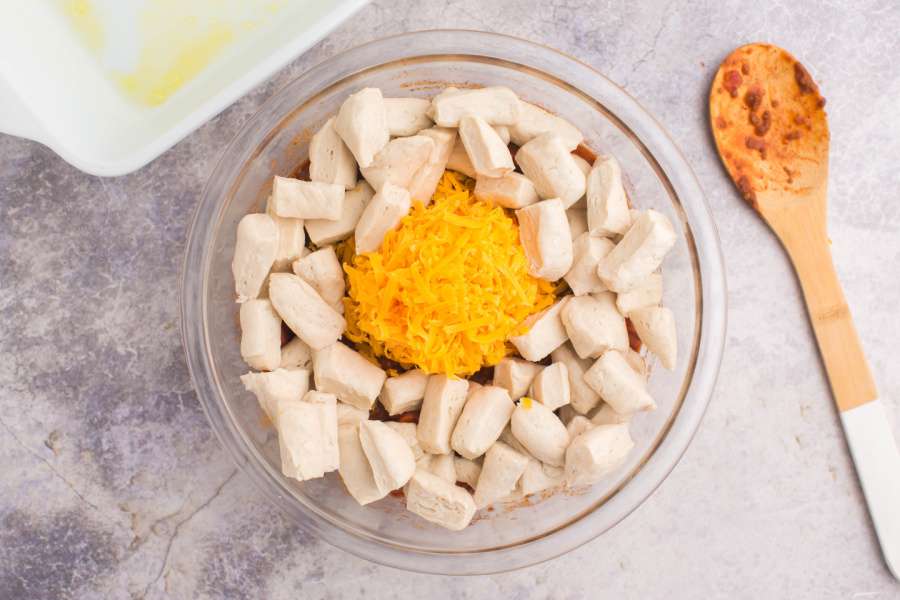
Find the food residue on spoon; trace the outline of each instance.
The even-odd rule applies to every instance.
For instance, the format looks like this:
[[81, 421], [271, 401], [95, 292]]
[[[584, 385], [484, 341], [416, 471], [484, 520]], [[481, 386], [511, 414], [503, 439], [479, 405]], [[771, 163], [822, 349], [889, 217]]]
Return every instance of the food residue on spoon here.
[[719, 151], [725, 165], [745, 200], [755, 208], [760, 192], [784, 189], [799, 190], [813, 184], [814, 166], [819, 164], [819, 142], [829, 140], [823, 108], [825, 104], [818, 87], [802, 64], [784, 50], [767, 44], [752, 44], [737, 49], [723, 61], [710, 92], [710, 117]]

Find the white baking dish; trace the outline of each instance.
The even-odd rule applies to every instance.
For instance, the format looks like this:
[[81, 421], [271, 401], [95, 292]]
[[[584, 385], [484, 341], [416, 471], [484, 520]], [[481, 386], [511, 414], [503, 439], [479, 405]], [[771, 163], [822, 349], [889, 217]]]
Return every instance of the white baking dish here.
[[[128, 60], [127, 54], [134, 52], [136, 34], [122, 35], [129, 28], [140, 33], [142, 25], [128, 23], [128, 14], [137, 15], [150, 4], [158, 12], [172, 8], [172, 20], [186, 17], [179, 11], [250, 11], [252, 0], [180, 0], [29, 0], [25, 2], [0, 1], [0, 131], [42, 142], [80, 170], [96, 175], [115, 176], [139, 169], [311, 46], [364, 5], [368, 0], [270, 0], [259, 14], [243, 21], [240, 34], [222, 47], [199, 71], [163, 101], [152, 104], [134, 100], [110, 74], [109, 64]], [[91, 50], [83, 29], [79, 30], [68, 12], [74, 9], [94, 11], [104, 17], [105, 51]], [[104, 10], [117, 13], [113, 19]]]

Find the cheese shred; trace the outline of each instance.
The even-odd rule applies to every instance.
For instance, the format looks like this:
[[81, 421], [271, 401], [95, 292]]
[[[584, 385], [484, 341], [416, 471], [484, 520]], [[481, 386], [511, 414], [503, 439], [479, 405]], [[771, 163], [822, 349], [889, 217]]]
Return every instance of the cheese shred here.
[[352, 242], [339, 249], [348, 281], [348, 295], [344, 300], [347, 324], [346, 337], [378, 356], [386, 357], [408, 368], [417, 367], [427, 372], [465, 377], [485, 366], [493, 366], [512, 351], [507, 339], [525, 332], [521, 323], [530, 315], [550, 306], [554, 300], [554, 284], [530, 276], [516, 221], [502, 209], [474, 199], [474, 181], [449, 170], [442, 177], [429, 207], [417, 202], [395, 230], [388, 233], [378, 251], [354, 256]]

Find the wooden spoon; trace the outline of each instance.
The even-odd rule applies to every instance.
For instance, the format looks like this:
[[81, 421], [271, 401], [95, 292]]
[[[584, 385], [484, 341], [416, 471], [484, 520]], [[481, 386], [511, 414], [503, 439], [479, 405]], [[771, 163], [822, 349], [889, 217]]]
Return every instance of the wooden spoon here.
[[743, 197], [765, 220], [780, 239], [797, 272], [820, 351], [856, 468], [887, 564], [894, 576], [900, 579], [900, 457], [831, 259], [826, 223], [829, 136], [824, 99], [808, 71], [786, 50], [767, 44], [751, 44], [734, 50], [721, 65], [711, 86], [709, 102], [711, 125], [720, 157]]

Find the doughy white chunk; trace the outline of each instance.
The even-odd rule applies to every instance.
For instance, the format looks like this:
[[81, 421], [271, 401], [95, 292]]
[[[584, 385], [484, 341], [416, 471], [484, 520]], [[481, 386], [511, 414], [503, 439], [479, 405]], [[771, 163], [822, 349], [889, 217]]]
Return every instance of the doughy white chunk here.
[[300, 368], [305, 368], [310, 366], [312, 357], [312, 350], [300, 337], [295, 337], [281, 348], [281, 359], [279, 367], [287, 369]]
[[534, 362], [538, 362], [564, 343], [568, 338], [560, 317], [560, 313], [568, 300], [568, 297], [564, 297], [546, 309], [527, 318], [524, 323], [529, 330], [524, 334], [510, 338], [511, 342], [525, 359]]
[[585, 194], [586, 182], [584, 174], [560, 138], [554, 134], [544, 134], [533, 139], [521, 147], [514, 158], [525, 176], [533, 182], [536, 190], [542, 199], [559, 198], [562, 202], [564, 208], [569, 208]]
[[626, 424], [630, 422], [631, 416], [630, 414], [622, 415], [616, 412], [612, 407], [612, 406], [604, 402], [600, 407], [593, 415], [590, 420], [591, 424], [595, 426], [600, 425]]
[[314, 350], [319, 350], [337, 341], [342, 334], [346, 326], [344, 318], [322, 299], [315, 289], [298, 276], [286, 273], [273, 273], [269, 279], [269, 297], [275, 309], [290, 329]]
[[330, 304], [335, 304], [343, 298], [345, 291], [345, 284], [342, 267], [333, 247], [328, 246], [309, 254], [293, 263], [293, 272], [300, 277], [316, 290], [324, 301]]
[[418, 409], [421, 406], [428, 380], [428, 375], [419, 369], [415, 369], [393, 377], [389, 377], [385, 382], [380, 397], [380, 402], [391, 416]]
[[321, 391], [333, 393], [342, 401], [364, 410], [369, 410], [378, 396], [386, 377], [386, 372], [354, 350], [340, 342], [335, 343], [313, 353], [313, 369], [316, 388]]
[[362, 169], [362, 174], [376, 192], [382, 189], [385, 183], [390, 183], [399, 187], [408, 188], [417, 172], [429, 159], [434, 149], [434, 141], [430, 136], [416, 135], [409, 137], [395, 138], [376, 154], [370, 166]]
[[375, 194], [364, 210], [357, 225], [355, 233], [355, 246], [357, 254], [361, 254], [378, 250], [381, 245], [386, 234], [398, 226], [403, 217], [407, 215], [411, 207], [410, 193], [405, 189], [386, 182], [379, 193]]
[[628, 364], [622, 353], [616, 350], [607, 350], [584, 375], [585, 380], [617, 413], [625, 415], [644, 410], [651, 410], [656, 408], [655, 403], [646, 388], [646, 380]]
[[457, 478], [453, 454], [445, 454], [441, 455], [431, 455], [431, 459], [426, 470], [437, 476], [451, 484], [456, 484]]
[[448, 166], [449, 157], [457, 143], [457, 135], [456, 130], [436, 127], [420, 131], [419, 135], [430, 138], [435, 145], [427, 161], [421, 166], [412, 179], [408, 188], [413, 202], [421, 202], [426, 206], [430, 203], [443, 173]]
[[564, 362], [555, 362], [540, 371], [535, 377], [532, 384], [532, 392], [536, 400], [551, 410], [555, 410], [570, 403], [571, 397], [568, 368]]
[[310, 252], [305, 245], [305, 238], [304, 221], [300, 219], [293, 219], [274, 217], [279, 230], [279, 245], [275, 260], [272, 266], [272, 272], [290, 272], [292, 263]]
[[649, 378], [649, 370], [643, 356], [629, 347], [625, 350], [621, 351], [623, 356], [628, 364], [639, 374], [646, 380]]
[[661, 303], [663, 291], [663, 282], [661, 273], [657, 272], [653, 272], [642, 282], [637, 286], [627, 292], [623, 292], [617, 295], [616, 304], [620, 312], [624, 315], [628, 316], [630, 312], [638, 309], [657, 305]]
[[459, 137], [463, 145], [477, 175], [485, 177], [501, 177], [510, 173], [515, 169], [509, 149], [494, 129], [482, 118], [472, 115], [466, 115], [459, 122]]
[[255, 213], [244, 216], [238, 223], [232, 267], [238, 303], [259, 297], [263, 285], [277, 255], [279, 239], [277, 225], [268, 214]]
[[555, 198], [536, 203], [516, 211], [519, 227], [520, 240], [529, 262], [529, 274], [550, 281], [561, 279], [571, 268], [573, 261], [572, 239], [565, 210], [561, 201]]
[[476, 486], [481, 470], [481, 463], [458, 456], [454, 456], [454, 468], [458, 482], [464, 483], [474, 489]]
[[271, 371], [279, 367], [281, 360], [281, 319], [275, 311], [270, 301], [266, 299], [252, 299], [241, 304], [239, 314], [241, 333], [240, 353], [243, 359], [250, 367], [262, 371]]
[[322, 246], [344, 240], [353, 234], [360, 217], [374, 194], [374, 190], [364, 181], [360, 181], [353, 189], [346, 192], [340, 216], [337, 220], [317, 219], [305, 220], [305, 227], [311, 241], [318, 246]]
[[578, 208], [576, 205], [567, 209], [567, 217], [570, 226], [570, 230], [573, 240], [575, 240], [584, 233], [588, 231], [586, 211], [584, 208]]
[[322, 477], [325, 473], [339, 469], [339, 455], [336, 410], [336, 398], [332, 395], [309, 390], [302, 399], [281, 404], [276, 422], [283, 474], [294, 479], [305, 480]]
[[653, 210], [647, 210], [636, 220], [620, 242], [598, 263], [598, 276], [609, 289], [619, 293], [626, 292], [637, 287], [660, 266], [663, 259], [676, 241], [676, 235], [671, 223], [663, 214]]
[[269, 200], [269, 208], [276, 215], [283, 218], [306, 219], [320, 219], [337, 220], [341, 216], [345, 194], [345, 189], [343, 185], [310, 181], [305, 181], [284, 177], [274, 176], [272, 195]]
[[521, 442], [513, 435], [510, 425], [507, 425], [498, 439], [501, 442], [509, 446], [514, 450], [531, 459], [535, 459], [534, 458]]
[[591, 360], [579, 358], [570, 344], [564, 344], [552, 352], [551, 357], [554, 362], [561, 362], [565, 364], [568, 372], [570, 388], [570, 406], [576, 413], [587, 414], [600, 400], [599, 395], [587, 383], [584, 379], [584, 375], [591, 366]]
[[340, 425], [338, 431], [339, 457], [339, 473], [350, 495], [362, 506], [383, 498], [389, 492], [380, 490], [375, 482], [373, 473], [362, 447], [359, 434], [359, 423]]
[[337, 404], [337, 416], [339, 426], [346, 425], [355, 425], [362, 421], [368, 420], [369, 416], [369, 411], [362, 409], [356, 407], [339, 401]]
[[528, 463], [529, 458], [501, 442], [494, 442], [487, 451], [474, 494], [475, 505], [479, 508], [483, 508], [496, 501], [504, 498], [513, 492]]
[[596, 358], [609, 349], [626, 350], [629, 343], [625, 319], [618, 311], [615, 304], [615, 295], [610, 292], [602, 292], [595, 295], [572, 297], [561, 313], [561, 318], [574, 349], [580, 358]]
[[391, 136], [396, 137], [411, 136], [424, 129], [431, 127], [433, 123], [426, 113], [431, 105], [431, 101], [423, 98], [402, 97], [400, 98], [384, 98], [388, 129]]
[[271, 202], [271, 196], [267, 201], [266, 211], [276, 224], [278, 231], [278, 248], [275, 259], [271, 268], [272, 272], [290, 272], [292, 263], [306, 254], [309, 250], [305, 247], [306, 237], [304, 226], [304, 220], [293, 218], [285, 218], [277, 216], [272, 209]]
[[309, 371], [304, 369], [277, 369], [271, 372], [260, 373], [250, 372], [241, 376], [241, 382], [247, 390], [254, 394], [261, 408], [272, 423], [276, 424], [281, 406], [287, 403], [299, 401], [303, 398], [309, 389]]
[[583, 139], [581, 132], [573, 125], [564, 119], [552, 114], [533, 104], [520, 100], [521, 110], [519, 121], [509, 127], [511, 141], [517, 145], [522, 146], [537, 136], [547, 133], [554, 133], [560, 137], [565, 148], [570, 152], [576, 149]]
[[677, 334], [675, 324], [674, 315], [669, 308], [660, 306], [651, 306], [631, 311], [629, 316], [640, 339], [646, 345], [648, 350], [659, 357], [664, 367], [670, 370], [674, 369], [677, 359]]
[[473, 165], [462, 142], [457, 140], [449, 156], [446, 164], [446, 168], [463, 174], [471, 178], [476, 178], [477, 174]]
[[309, 147], [309, 158], [310, 162], [309, 171], [311, 181], [342, 185], [347, 191], [357, 185], [357, 165], [353, 155], [344, 143], [334, 128], [335, 117], [331, 117], [311, 139]]
[[587, 178], [587, 213], [589, 229], [592, 235], [599, 236], [607, 236], [626, 233], [631, 224], [630, 211], [622, 182], [621, 169], [616, 159], [610, 156], [598, 156]]
[[591, 236], [587, 231], [577, 237], [573, 243], [573, 262], [569, 271], [565, 274], [564, 278], [575, 296], [579, 296], [606, 291], [606, 287], [597, 275], [597, 266], [600, 260], [608, 254], [614, 246], [610, 240]]
[[592, 420], [582, 415], [575, 415], [572, 419], [566, 426], [566, 429], [571, 440], [575, 438], [595, 425]]
[[586, 160], [577, 154], [573, 153], [572, 152], [572, 156], [575, 162], [578, 167], [582, 172], [586, 178], [592, 169], [592, 165]]
[[505, 357], [494, 368], [493, 385], [506, 389], [512, 400], [517, 400], [526, 394], [535, 377], [542, 369], [542, 365], [511, 357]]
[[453, 450], [465, 458], [473, 459], [484, 454], [498, 438], [507, 424], [514, 409], [514, 405], [507, 390], [496, 386], [483, 386], [468, 399], [453, 431], [450, 444]]
[[500, 125], [496, 125], [492, 127], [494, 130], [504, 143], [507, 146], [510, 142], [510, 138], [509, 127]]
[[425, 451], [431, 454], [446, 454], [451, 451], [450, 444], [451, 435], [466, 402], [469, 382], [463, 379], [453, 379], [441, 374], [434, 374], [429, 376], [419, 417], [417, 436], [421, 446]]
[[512, 209], [519, 209], [536, 203], [540, 199], [531, 181], [519, 173], [512, 172], [502, 177], [478, 177], [474, 192], [476, 198], [490, 204]]
[[371, 467], [375, 483], [379, 491], [386, 493], [399, 488], [406, 484], [412, 476], [415, 470], [415, 461], [413, 452], [407, 443], [400, 434], [385, 423], [380, 421], [367, 420], [359, 423], [359, 433], [361, 445]]
[[365, 88], [347, 97], [342, 105], [334, 122], [334, 128], [354, 156], [361, 169], [370, 166], [376, 154], [388, 143], [390, 136], [387, 121], [387, 113], [381, 91], [376, 88]]
[[417, 424], [413, 423], [392, 421], [385, 421], [386, 425], [394, 430], [402, 436], [412, 451], [415, 460], [418, 464], [423, 457], [430, 456], [425, 453], [418, 441], [417, 434]]
[[622, 464], [634, 445], [626, 424], [620, 425], [603, 425], [597, 426], [583, 433], [573, 440], [566, 453], [566, 484], [570, 487], [595, 483]]
[[518, 482], [517, 487], [518, 492], [523, 496], [525, 496], [556, 487], [563, 483], [565, 479], [565, 473], [564, 468], [551, 466], [532, 458], [528, 463]]
[[531, 455], [542, 462], [555, 466], [562, 467], [565, 462], [565, 452], [570, 440], [565, 426], [551, 409], [538, 402], [525, 398], [519, 402], [512, 414], [510, 425], [511, 431], [514, 436], [528, 451]]
[[513, 125], [518, 122], [521, 110], [520, 101], [514, 92], [508, 88], [500, 86], [493, 86], [477, 89], [471, 89], [459, 90], [454, 88], [446, 90], [433, 99], [429, 115], [437, 125], [444, 127], [458, 127], [462, 118], [468, 115], [476, 115], [491, 125]]
[[470, 523], [477, 509], [471, 495], [467, 491], [432, 474], [423, 469], [417, 469], [410, 482], [406, 492], [407, 498], [407, 509], [428, 521], [454, 531], [462, 530]]

